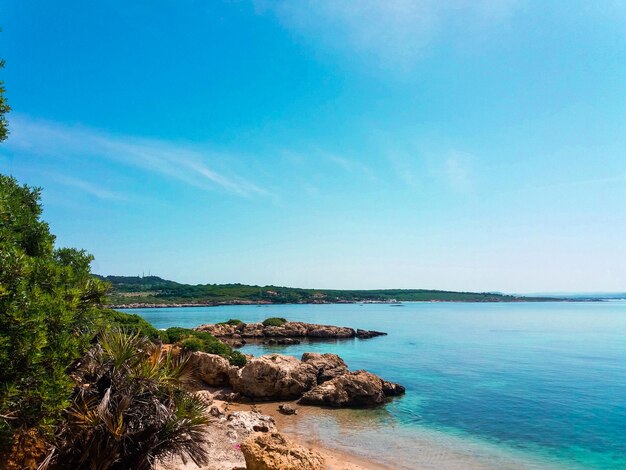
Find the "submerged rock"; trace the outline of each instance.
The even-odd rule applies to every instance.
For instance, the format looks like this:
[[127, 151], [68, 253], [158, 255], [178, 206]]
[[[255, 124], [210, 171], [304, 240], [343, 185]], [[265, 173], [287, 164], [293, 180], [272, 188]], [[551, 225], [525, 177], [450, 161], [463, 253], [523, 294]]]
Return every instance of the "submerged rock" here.
[[249, 359], [243, 368], [230, 368], [230, 380], [233, 390], [251, 398], [268, 399], [290, 399], [297, 398], [317, 384], [317, 370], [309, 364], [305, 364], [293, 357], [275, 354], [271, 354]]
[[339, 407], [369, 407], [379, 405], [385, 402], [386, 395], [383, 389], [383, 383], [385, 382], [375, 375], [360, 369], [359, 371], [351, 372], [334, 378], [317, 386], [303, 395], [299, 402], [300, 404]]
[[317, 385], [349, 372], [345, 362], [337, 355], [328, 353], [324, 354], [309, 352], [307, 352], [302, 355], [302, 362], [311, 365], [317, 369]]
[[298, 339], [290, 338], [271, 338], [263, 341], [263, 344], [270, 345], [296, 345], [301, 343], [302, 342]]
[[378, 331], [357, 329], [356, 332], [356, 336], [360, 339], [367, 339], [379, 336], [383, 336], [388, 334], [387, 333]]
[[267, 433], [265, 434], [254, 434], [248, 437], [241, 446], [241, 450], [245, 458], [247, 470], [323, 470], [326, 466], [323, 458], [319, 453], [307, 449], [288, 440], [281, 433]]

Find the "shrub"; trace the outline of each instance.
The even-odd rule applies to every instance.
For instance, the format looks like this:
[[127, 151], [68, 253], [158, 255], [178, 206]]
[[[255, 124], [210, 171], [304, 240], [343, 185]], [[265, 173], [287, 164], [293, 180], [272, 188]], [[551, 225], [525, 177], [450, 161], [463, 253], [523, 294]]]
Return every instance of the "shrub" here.
[[191, 337], [187, 337], [189, 338], [184, 339], [180, 344], [183, 348], [193, 352], [198, 351], [202, 351], [204, 346], [204, 345], [203, 341], [197, 338]]
[[244, 355], [234, 350], [228, 345], [222, 342], [207, 332], [178, 327], [171, 327], [164, 332], [170, 343], [177, 344], [186, 349], [192, 351], [200, 351], [221, 356], [229, 360], [232, 364], [239, 365], [245, 365], [246, 359]]
[[238, 351], [232, 351], [231, 356], [230, 354], [229, 360], [230, 364], [240, 367], [242, 367], [246, 364], [247, 360], [246, 356], [240, 352]]
[[139, 334], [128, 335], [120, 331], [111, 330], [104, 333], [97, 344], [90, 350], [77, 373], [83, 386], [76, 387], [71, 406], [59, 431], [56, 445], [58, 452], [53, 467], [63, 469], [86, 469], [117, 470], [133, 469], [146, 470], [154, 468], [157, 462], [174, 455], [191, 460], [199, 466], [208, 463], [206, 426], [208, 422], [205, 412], [207, 407], [200, 399], [183, 391], [180, 387], [188, 372], [188, 356], [164, 352], [160, 345], [155, 345]]
[[262, 324], [265, 326], [281, 326], [288, 321], [284, 318], [276, 317], [272, 317], [263, 321]]
[[233, 326], [244, 325], [246, 324], [242, 321], [238, 319], [230, 319], [228, 320], [229, 321], [217, 323], [221, 325], [231, 325]]
[[158, 330], [142, 317], [136, 314], [131, 314], [113, 310], [106, 310], [103, 314], [103, 321], [106, 327], [107, 326], [114, 329], [119, 329], [131, 334], [139, 333], [153, 341], [162, 341], [166, 343], [169, 342], [168, 335], [163, 331]]

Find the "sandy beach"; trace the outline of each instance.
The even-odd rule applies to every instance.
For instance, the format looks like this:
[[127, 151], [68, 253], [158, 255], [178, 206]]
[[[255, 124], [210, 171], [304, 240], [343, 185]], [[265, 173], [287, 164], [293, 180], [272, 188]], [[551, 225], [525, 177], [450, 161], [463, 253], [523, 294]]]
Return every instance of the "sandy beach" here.
[[[289, 428], [294, 421], [299, 419], [298, 415], [283, 415], [278, 410], [278, 405], [285, 402], [258, 403], [254, 404], [230, 403], [216, 399], [213, 404], [229, 413], [240, 411], [256, 411], [273, 418], [276, 423], [277, 430], [294, 442], [307, 448], [317, 451], [324, 457], [327, 470], [394, 470], [391, 467], [322, 445], [314, 434], [305, 439], [302, 435], [283, 430]], [[159, 464], [156, 470], [245, 470], [245, 461], [242, 453], [238, 447], [237, 437], [226, 426], [218, 424], [217, 419], [214, 424], [209, 427], [209, 436], [211, 461], [208, 465], [198, 466], [191, 462], [184, 462], [178, 458]]]
[[[250, 404], [230, 404], [229, 410], [236, 411], [250, 411], [254, 410], [259, 411], [263, 414], [272, 417], [276, 422], [276, 426], [280, 432], [295, 442], [307, 448], [315, 450], [324, 456], [328, 470], [393, 470], [393, 468], [378, 462], [367, 459], [364, 459], [352, 454], [325, 446], [320, 442], [316, 432], [311, 432], [308, 437], [304, 437], [301, 433], [290, 431], [294, 426], [294, 421], [300, 420], [302, 416], [296, 415], [284, 415], [278, 411], [278, 405], [282, 403], [289, 403], [293, 405], [295, 402], [273, 402]], [[298, 407], [298, 413], [314, 413], [317, 409], [310, 407]]]

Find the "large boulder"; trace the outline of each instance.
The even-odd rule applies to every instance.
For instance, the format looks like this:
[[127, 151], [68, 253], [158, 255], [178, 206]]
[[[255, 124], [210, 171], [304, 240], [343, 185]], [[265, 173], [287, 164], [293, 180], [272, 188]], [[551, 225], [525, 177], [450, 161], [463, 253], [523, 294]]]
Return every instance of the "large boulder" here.
[[318, 453], [312, 450], [307, 449], [288, 440], [281, 433], [263, 433], [261, 434], [253, 434], [248, 437], [241, 446], [241, 450], [245, 458], [247, 470], [322, 470], [326, 467], [323, 457]]
[[303, 337], [307, 335], [307, 324], [300, 322], [286, 322], [279, 326], [264, 326], [264, 332], [265, 336], [270, 337], [290, 337], [292, 338]]
[[229, 370], [231, 366], [228, 360], [218, 355], [198, 351], [192, 353], [189, 359], [189, 364], [191, 368], [191, 372], [192, 376], [202, 381], [211, 386], [222, 386], [229, 385]]
[[233, 390], [251, 398], [268, 399], [290, 399], [297, 398], [317, 384], [317, 369], [309, 364], [305, 364], [293, 357], [276, 354], [271, 354], [249, 359], [245, 366], [239, 369], [231, 367], [230, 374], [230, 382]]
[[324, 354], [311, 352], [307, 352], [302, 355], [302, 362], [311, 365], [317, 369], [317, 383], [320, 384], [327, 381], [344, 374], [348, 373], [348, 368], [345, 362], [337, 355], [328, 353]]
[[242, 329], [240, 333], [243, 338], [256, 338], [264, 336], [264, 326], [260, 323], [247, 323]]
[[356, 333], [354, 329], [346, 327], [340, 327], [327, 325], [307, 324], [307, 336], [315, 338], [350, 338], [354, 337]]
[[366, 407], [379, 405], [385, 402], [385, 396], [382, 385], [383, 381], [375, 375], [365, 371], [361, 370], [352, 372], [336, 377], [317, 386], [304, 394], [299, 402], [300, 404], [339, 407]]
[[239, 325], [219, 324], [205, 324], [194, 328], [199, 331], [207, 332], [211, 334], [216, 337], [226, 337], [231, 336], [236, 333], [240, 329]]

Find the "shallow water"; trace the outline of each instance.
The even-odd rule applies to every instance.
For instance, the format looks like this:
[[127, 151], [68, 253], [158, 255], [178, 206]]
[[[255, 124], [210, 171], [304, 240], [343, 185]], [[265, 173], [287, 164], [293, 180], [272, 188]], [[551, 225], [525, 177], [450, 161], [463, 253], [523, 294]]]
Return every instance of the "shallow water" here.
[[340, 354], [352, 369], [366, 369], [406, 386], [407, 394], [378, 410], [309, 413], [295, 424], [293, 431], [317, 436], [325, 444], [391, 463], [397, 468], [562, 468], [611, 469], [626, 468], [626, 301], [582, 303], [503, 303], [489, 304], [447, 303], [406, 303], [401, 306], [378, 304], [236, 306], [131, 310], [143, 316], [157, 327], [182, 326], [190, 327], [235, 318], [250, 322], [276, 316], [303, 321], [386, 331], [390, 335], [368, 340], [348, 340], [287, 346], [247, 346], [242, 350], [255, 355], [276, 352], [298, 356], [307, 350]]

